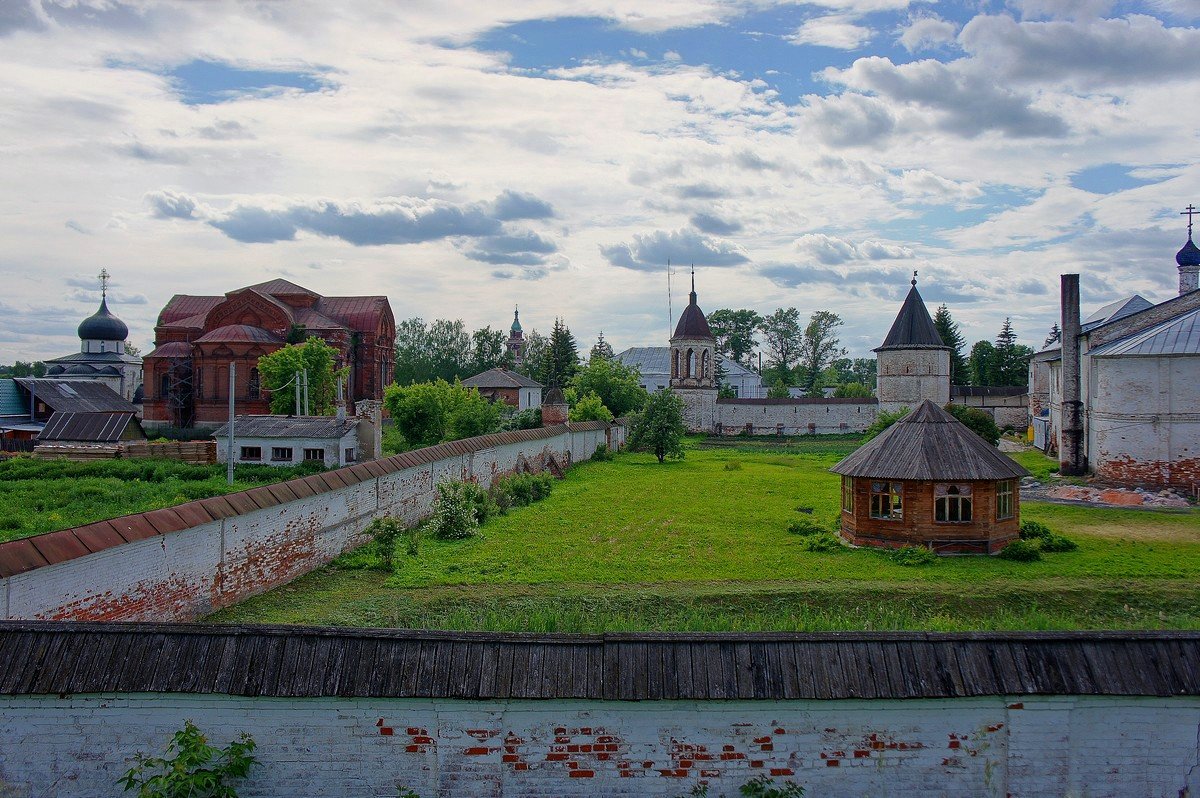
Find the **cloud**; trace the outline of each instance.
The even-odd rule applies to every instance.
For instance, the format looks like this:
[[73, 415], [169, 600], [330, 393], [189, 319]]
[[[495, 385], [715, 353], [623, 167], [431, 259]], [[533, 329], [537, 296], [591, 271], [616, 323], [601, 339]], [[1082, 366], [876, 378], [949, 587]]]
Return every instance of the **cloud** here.
[[254, 138], [253, 134], [246, 126], [235, 120], [217, 120], [213, 124], [195, 130], [199, 137], [214, 140], [229, 140]]
[[186, 164], [189, 159], [186, 154], [177, 149], [155, 147], [139, 142], [117, 147], [118, 152], [124, 155], [147, 162], [167, 164]]
[[239, 206], [222, 218], [209, 221], [210, 225], [224, 233], [228, 237], [244, 243], [268, 243], [295, 239], [298, 227], [287, 218], [287, 211], [275, 211], [249, 206]]
[[542, 219], [554, 217], [553, 207], [548, 203], [532, 195], [506, 190], [494, 200], [491, 214], [493, 218], [504, 221], [523, 219]]
[[613, 265], [640, 271], [655, 271], [665, 268], [668, 260], [677, 265], [692, 264], [699, 266], [732, 266], [748, 262], [749, 259], [742, 248], [731, 242], [706, 236], [690, 230], [683, 229], [674, 232], [658, 231], [648, 234], [635, 234], [632, 242], [600, 247], [602, 254]]
[[855, 23], [855, 17], [848, 15], [828, 15], [807, 20], [793, 33], [784, 37], [788, 42], [797, 45], [812, 45], [845, 50], [859, 49], [870, 41], [874, 34], [872, 29]]
[[472, 239], [470, 247], [463, 252], [470, 259], [490, 264], [539, 265], [546, 263], [548, 254], [557, 252], [558, 248], [555, 243], [531, 231], [521, 231], [516, 233]]
[[828, 69], [822, 73], [826, 79], [859, 91], [872, 93], [896, 102], [911, 103], [939, 113], [941, 129], [969, 138], [994, 130], [1012, 138], [1063, 137], [1070, 131], [1066, 122], [1058, 116], [1032, 107], [1032, 98], [999, 86], [993, 76], [973, 67], [964, 59], [947, 64], [931, 59], [898, 65], [885, 57], [874, 56], [858, 59], [846, 70]]
[[915, 257], [915, 253], [908, 247], [882, 242], [869, 240], [856, 244], [846, 239], [821, 233], [803, 235], [795, 240], [795, 246], [798, 251], [826, 265], [838, 265], [849, 261], [864, 260], [910, 259]]
[[143, 197], [151, 207], [153, 216], [162, 219], [176, 218], [185, 219], [194, 219], [197, 206], [196, 201], [191, 197], [168, 190], [150, 191]]
[[87, 228], [80, 223], [74, 220], [69, 220], [65, 223], [65, 227], [85, 235], [93, 235], [92, 231]]
[[670, 62], [678, 62], [682, 60], [682, 56], [677, 51], [671, 50], [667, 50], [663, 55], [663, 60]]
[[1065, 21], [1019, 22], [1008, 16], [980, 15], [969, 21], [958, 38], [963, 49], [991, 69], [1011, 79], [1033, 83], [1054, 83], [1064, 81], [1084, 90], [1149, 82], [1185, 80], [1194, 77], [1200, 44], [1200, 28], [1168, 28], [1158, 19], [1144, 15], [1131, 15], [1123, 19], [1100, 19], [1085, 24]]
[[736, 233], [743, 229], [743, 225], [738, 220], [727, 220], [708, 213], [695, 213], [690, 220], [692, 225], [703, 232], [718, 235], [728, 235]]
[[725, 189], [712, 183], [702, 182], [690, 184], [678, 186], [673, 189], [675, 194], [682, 199], [719, 199], [725, 197], [727, 193]]
[[19, 30], [39, 30], [45, 27], [46, 23], [43, 14], [39, 14], [40, 6], [32, 0], [11, 0], [0, 4], [0, 36]]
[[954, 41], [958, 31], [958, 26], [954, 23], [943, 19], [935, 15], [913, 17], [906, 26], [902, 29], [898, 38], [899, 43], [910, 53], [920, 50], [931, 49]]
[[836, 147], [871, 145], [891, 135], [897, 124], [894, 115], [885, 103], [877, 98], [851, 93], [838, 96], [809, 98], [809, 118], [818, 137], [826, 144]]
[[925, 169], [912, 169], [903, 171], [897, 179], [893, 181], [893, 185], [907, 201], [940, 203], [961, 202], [981, 197], [983, 192], [979, 185], [972, 181], [954, 181], [943, 177]]

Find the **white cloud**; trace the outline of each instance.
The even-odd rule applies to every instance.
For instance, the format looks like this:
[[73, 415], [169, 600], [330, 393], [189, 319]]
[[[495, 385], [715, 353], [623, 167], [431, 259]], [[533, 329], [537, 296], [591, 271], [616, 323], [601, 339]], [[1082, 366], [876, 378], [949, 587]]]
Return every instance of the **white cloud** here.
[[787, 41], [797, 45], [813, 45], [845, 50], [854, 50], [859, 49], [870, 41], [875, 32], [871, 28], [857, 24], [855, 17], [848, 15], [828, 15], [807, 20], [793, 33], [785, 37]]
[[922, 16], [911, 18], [907, 25], [901, 29], [898, 41], [910, 53], [937, 47], [954, 41], [958, 31], [958, 26], [954, 23], [943, 19], [935, 15]]

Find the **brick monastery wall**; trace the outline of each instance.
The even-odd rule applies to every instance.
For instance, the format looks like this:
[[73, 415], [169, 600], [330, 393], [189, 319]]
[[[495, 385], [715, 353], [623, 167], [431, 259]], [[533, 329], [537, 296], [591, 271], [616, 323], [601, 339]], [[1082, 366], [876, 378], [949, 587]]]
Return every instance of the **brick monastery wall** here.
[[735, 435], [746, 430], [748, 425], [752, 427], [751, 434], [761, 435], [776, 434], [794, 435], [862, 432], [874, 421], [877, 413], [877, 404], [875, 399], [802, 399], [719, 399], [716, 405], [716, 419], [720, 434]]
[[736, 795], [740, 786], [759, 774], [798, 782], [809, 795], [970, 796], [1178, 796], [1200, 790], [1200, 753], [1197, 748], [1200, 701], [1197, 697], [1007, 696], [950, 699], [783, 701], [472, 701], [445, 699], [275, 698], [165, 693], [0, 697], [0, 785], [7, 795], [35, 798], [68, 794], [82, 798], [115, 795], [117, 778], [131, 765], [135, 751], [156, 752], [190, 718], [219, 746], [244, 731], [254, 736], [260, 763], [238, 790], [246, 798], [313, 796], [395, 796], [400, 784], [424, 797], [681, 796], [702, 780], [710, 783], [710, 795]]
[[397, 516], [412, 524], [428, 516], [441, 480], [474, 480], [487, 488], [495, 477], [523, 467], [542, 471], [552, 458], [561, 466], [590, 458], [599, 444], [622, 447], [626, 428], [597, 421], [467, 439], [243, 492], [0, 544], [0, 610], [4, 619], [168, 621], [192, 620], [292, 580], [332, 560], [342, 552], [366, 542], [363, 530], [375, 517]]

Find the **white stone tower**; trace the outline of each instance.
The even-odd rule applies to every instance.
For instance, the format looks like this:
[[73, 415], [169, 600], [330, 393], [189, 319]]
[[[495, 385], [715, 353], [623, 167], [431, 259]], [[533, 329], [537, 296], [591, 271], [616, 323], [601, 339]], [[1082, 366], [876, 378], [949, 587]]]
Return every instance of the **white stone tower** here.
[[950, 401], [950, 347], [945, 345], [916, 287], [916, 272], [914, 271], [910, 290], [899, 313], [882, 345], [874, 350], [877, 355], [877, 394], [880, 411], [893, 412], [905, 407], [913, 410], [923, 399], [929, 399], [942, 407]]
[[685, 407], [685, 422], [690, 432], [712, 432], [716, 424], [716, 402], [718, 391], [716, 376], [715, 350], [716, 342], [703, 312], [698, 306], [693, 271], [692, 276], [692, 289], [689, 295], [689, 304], [682, 313], [670, 342], [670, 388], [683, 400]]

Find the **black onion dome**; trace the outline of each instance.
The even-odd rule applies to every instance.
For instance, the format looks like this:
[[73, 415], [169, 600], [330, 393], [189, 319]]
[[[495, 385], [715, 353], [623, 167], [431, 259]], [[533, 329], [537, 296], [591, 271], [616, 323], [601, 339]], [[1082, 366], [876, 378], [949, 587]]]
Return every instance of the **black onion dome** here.
[[128, 338], [128, 326], [107, 309], [106, 299], [102, 299], [102, 303], [97, 313], [83, 321], [78, 328], [78, 335], [81, 340], [124, 341]]
[[697, 304], [697, 293], [693, 290], [689, 295], [689, 304], [685, 309], [679, 320], [673, 337], [682, 338], [714, 338], [704, 313]]
[[1196, 266], [1200, 265], [1200, 249], [1194, 244], [1190, 235], [1184, 246], [1180, 249], [1176, 255], [1176, 261], [1179, 266]]

